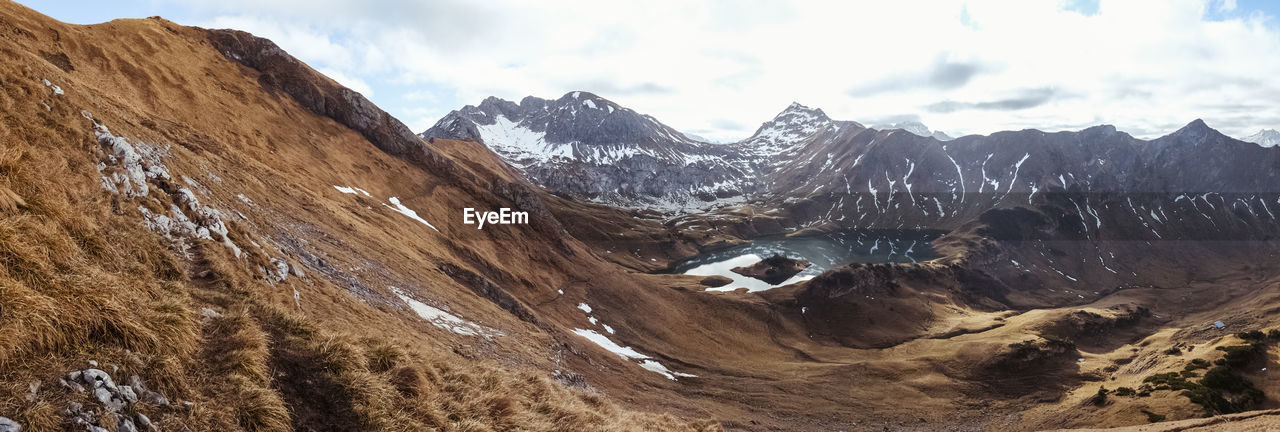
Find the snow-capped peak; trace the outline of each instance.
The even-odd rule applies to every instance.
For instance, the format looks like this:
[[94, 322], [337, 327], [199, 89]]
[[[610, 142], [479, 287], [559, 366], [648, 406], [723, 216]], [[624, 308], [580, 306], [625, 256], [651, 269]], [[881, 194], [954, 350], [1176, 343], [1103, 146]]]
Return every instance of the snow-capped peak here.
[[1255, 143], [1263, 147], [1274, 147], [1280, 145], [1280, 132], [1273, 129], [1263, 129], [1256, 133], [1240, 140]]
[[871, 127], [877, 130], [883, 130], [900, 129], [918, 136], [925, 137], [932, 137], [941, 141], [947, 141], [955, 138], [941, 131], [932, 131], [925, 125], [918, 121], [907, 121], [891, 124], [882, 124]]
[[[693, 138], [660, 122], [657, 118], [634, 111], [587, 91], [571, 91], [555, 100], [527, 97], [516, 103], [496, 98], [485, 99], [479, 106], [467, 106], [450, 113], [435, 126], [419, 135], [425, 138], [468, 139], [483, 143], [514, 167], [525, 172], [533, 182], [564, 194], [618, 206], [638, 206], [680, 211], [724, 203], [720, 195], [739, 203], [744, 169], [728, 161], [740, 156], [734, 147], [709, 144], [710, 140]], [[826, 115], [805, 109], [791, 113], [794, 122]], [[567, 179], [561, 174], [567, 170], [574, 172], [574, 178]]]
[[777, 146], [783, 146], [806, 138], [826, 129], [834, 124], [830, 118], [820, 109], [815, 109], [794, 102], [768, 122], [764, 123], [747, 142]]
[[696, 142], [704, 143], [717, 144], [726, 144], [735, 142], [738, 140], [734, 140], [714, 139], [710, 138], [690, 132], [681, 132], [685, 137]]
[[776, 116], [775, 120], [784, 117], [806, 117], [811, 119], [831, 121], [821, 109], [808, 107], [797, 102], [792, 102], [789, 106]]
[[808, 107], [797, 102], [793, 102], [771, 120], [766, 122], [749, 138], [739, 143], [741, 153], [760, 163], [767, 165], [775, 165], [782, 159], [774, 158], [775, 156], [796, 151], [806, 143], [823, 136], [833, 136], [847, 126], [857, 124], [852, 122], [834, 121], [820, 109]]

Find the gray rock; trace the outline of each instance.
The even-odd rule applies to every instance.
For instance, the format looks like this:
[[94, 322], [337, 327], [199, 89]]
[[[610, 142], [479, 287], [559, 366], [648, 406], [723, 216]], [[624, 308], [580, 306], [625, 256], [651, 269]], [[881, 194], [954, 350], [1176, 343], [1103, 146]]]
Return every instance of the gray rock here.
[[66, 379], [60, 379], [60, 384], [64, 387], [68, 389], [77, 392], [82, 392], [86, 390], [83, 385], [76, 381], [69, 381]]
[[95, 368], [99, 367], [99, 363], [95, 360], [91, 360], [87, 363], [91, 366]]
[[133, 421], [127, 418], [121, 418], [118, 423], [117, 432], [138, 432], [138, 429]]
[[116, 393], [106, 388], [97, 388], [94, 392], [95, 398], [102, 403], [105, 409], [110, 412], [118, 412], [122, 410], [126, 403]]
[[133, 375], [128, 378], [127, 383], [136, 393], [140, 394], [144, 394], [150, 392], [140, 377], [136, 375]]
[[222, 314], [208, 307], [201, 308], [201, 317], [205, 319], [210, 319], [220, 317]]
[[286, 280], [289, 275], [289, 264], [284, 259], [276, 258], [272, 258], [271, 261], [275, 268], [271, 272], [274, 277], [280, 281]]
[[119, 386], [118, 392], [121, 399], [128, 403], [135, 403], [140, 399], [131, 386], [125, 386]]
[[41, 385], [41, 381], [32, 381], [28, 387], [29, 391], [26, 396], [26, 400], [31, 403], [35, 402], [38, 396]]
[[289, 273], [298, 278], [304, 278], [305, 274], [301, 268], [302, 267], [289, 263]]
[[19, 432], [23, 429], [17, 422], [5, 417], [0, 417], [0, 432]]
[[152, 404], [159, 406], [166, 407], [170, 405], [170, 402], [162, 395], [156, 392], [148, 392], [144, 400]]
[[150, 419], [145, 415], [141, 413], [137, 413], [135, 417], [135, 421], [136, 425], [144, 429], [148, 429], [148, 430], [152, 428], [152, 423]]
[[87, 428], [87, 432], [110, 432], [110, 431], [104, 428], [92, 425], [88, 425]]
[[112, 391], [116, 390], [116, 385], [108, 373], [98, 369], [87, 369], [81, 372], [81, 379], [85, 384], [89, 385], [93, 388], [105, 388]]
[[139, 400], [160, 406], [169, 406], [169, 401], [164, 396], [156, 392], [149, 390], [140, 377], [133, 375], [128, 380], [129, 386], [136, 396], [135, 401]]
[[96, 415], [92, 410], [88, 411], [84, 411], [83, 404], [72, 402], [68, 406], [62, 413], [68, 418], [70, 423], [80, 426], [85, 426], [94, 424], [96, 420]]

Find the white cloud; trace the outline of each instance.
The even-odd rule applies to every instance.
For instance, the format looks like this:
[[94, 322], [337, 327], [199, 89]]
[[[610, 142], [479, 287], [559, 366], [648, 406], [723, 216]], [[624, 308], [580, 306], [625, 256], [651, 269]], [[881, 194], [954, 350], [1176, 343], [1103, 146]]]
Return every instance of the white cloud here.
[[334, 69], [322, 67], [316, 70], [342, 85], [358, 92], [367, 98], [374, 98], [374, 93], [372, 87], [363, 80], [353, 77], [347, 75]]
[[1107, 122], [1144, 137], [1166, 133], [1198, 117], [1230, 134], [1243, 135], [1262, 127], [1280, 127], [1280, 50], [1280, 34], [1268, 16], [1257, 11], [1239, 11], [1238, 17], [1208, 19], [1209, 11], [1230, 12], [1237, 7], [1231, 0], [1102, 0], [1093, 15], [1072, 11], [1063, 1], [810, 2], [806, 3], [717, 1], [697, 2], [479, 2], [445, 1], [420, 3], [342, 0], [264, 2], [241, 0], [201, 2], [210, 22], [260, 33], [343, 83], [370, 82], [369, 95], [383, 87], [426, 89], [404, 92], [379, 91], [372, 99], [419, 130], [434, 122], [425, 119], [491, 95], [513, 100], [529, 95], [555, 97], [572, 90], [589, 90], [674, 125], [715, 139], [742, 138], [794, 100], [822, 108], [835, 118], [871, 122], [878, 119], [914, 115], [933, 128], [954, 132], [985, 133], [1010, 128], [1074, 129]]
[[403, 94], [402, 97], [406, 100], [417, 102], [422, 102], [432, 104], [439, 102], [439, 97], [434, 92], [423, 90], [415, 91]]

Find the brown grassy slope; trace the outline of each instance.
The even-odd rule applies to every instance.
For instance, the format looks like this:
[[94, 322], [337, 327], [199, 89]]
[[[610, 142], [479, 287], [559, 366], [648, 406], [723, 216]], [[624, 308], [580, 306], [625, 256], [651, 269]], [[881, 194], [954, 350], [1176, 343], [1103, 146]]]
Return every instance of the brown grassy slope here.
[[[486, 178], [445, 181], [417, 164], [389, 156], [352, 131], [263, 88], [256, 71], [229, 62], [203, 42], [203, 32], [156, 20], [126, 21], [87, 27], [62, 26], [14, 12], [13, 23], [26, 16], [30, 36], [6, 45], [18, 60], [9, 68], [26, 89], [12, 97], [16, 106], [39, 107], [35, 94], [54, 105], [50, 122], [65, 131], [55, 139], [22, 138], [27, 145], [48, 147], [51, 160], [79, 161], [66, 177], [81, 186], [80, 211], [118, 209], [102, 219], [134, 227], [131, 235], [102, 234], [104, 244], [151, 237], [161, 247], [167, 243], [139, 230], [140, 206], [159, 212], [175, 199], [173, 187], [144, 198], [116, 198], [97, 188], [92, 124], [79, 110], [131, 140], [168, 147], [168, 165], [179, 187], [190, 177], [202, 202], [221, 209], [232, 227], [229, 235], [249, 256], [235, 260], [216, 242], [198, 242], [190, 257], [175, 254], [174, 290], [191, 297], [180, 316], [213, 347], [192, 346], [200, 361], [184, 356], [171, 374], [141, 373], [146, 379], [190, 386], [186, 393], [168, 389], [171, 398], [195, 399], [203, 417], [175, 419], [215, 428], [215, 419], [265, 428], [280, 423], [282, 405], [297, 429], [326, 422], [435, 421], [430, 413], [419, 415], [381, 393], [363, 396], [370, 380], [341, 368], [321, 368], [329, 374], [315, 378], [300, 370], [332, 354], [322, 336], [339, 332], [360, 343], [367, 334], [383, 339], [361, 349], [370, 353], [383, 344], [412, 348], [425, 358], [456, 352], [459, 356], [486, 359], [546, 377], [556, 370], [586, 375], [586, 384], [626, 398], [631, 406], [737, 419], [737, 423], [786, 424], [760, 408], [785, 411], [792, 420], [825, 411], [838, 418], [857, 417], [870, 409], [905, 410], [897, 403], [849, 406], [850, 401], [865, 400], [894, 377], [846, 376], [866, 359], [832, 355], [816, 365], [793, 345], [807, 344], [803, 329], [774, 314], [758, 296], [703, 295], [678, 277], [634, 275], [595, 258], [603, 254], [569, 240], [566, 253], [548, 239], [511, 226], [480, 231], [460, 224], [455, 211], [464, 205], [482, 208], [509, 203], [484, 193]], [[560, 330], [589, 327], [579, 303], [588, 302], [618, 333], [614, 339], [651, 355], [671, 368], [700, 375], [674, 383]], [[418, 320], [390, 290], [391, 286], [505, 334], [492, 341], [452, 334]], [[536, 312], [536, 321], [520, 320], [474, 291], [475, 280], [492, 282]], [[267, 285], [258, 266], [270, 266], [269, 258], [283, 258], [303, 268], [308, 276]], [[443, 236], [382, 206], [393, 195], [443, 230]], [[253, 405], [230, 409], [197, 397], [230, 386]], [[186, 371], [203, 367], [204, 357], [230, 364], [196, 385]], [[64, 53], [75, 69], [69, 73], [44, 62], [38, 51]], [[381, 372], [391, 384], [433, 373], [398, 371], [399, 366]], [[498, 172], [479, 158], [458, 156], [471, 163], [462, 172]], [[236, 319], [227, 325], [200, 317], [204, 307]], [[54, 98], [36, 76], [48, 76], [67, 93]], [[342, 195], [332, 185], [362, 187], [373, 197]], [[279, 308], [302, 314], [310, 326], [300, 326]], [[70, 369], [50, 366], [43, 382]], [[285, 372], [263, 382], [262, 367]], [[16, 384], [7, 400], [20, 402], [22, 390]], [[28, 125], [27, 116], [14, 114], [13, 125]], [[315, 393], [296, 383], [322, 382]], [[441, 142], [436, 149], [447, 157], [448, 146], [466, 146]], [[408, 418], [373, 413], [409, 411]], [[122, 363], [101, 354], [90, 354], [102, 362]], [[472, 386], [445, 386], [460, 395]], [[317, 395], [352, 393], [332, 401]], [[266, 351], [252, 335], [266, 334]], [[245, 411], [244, 420], [220, 414]], [[60, 32], [56, 44], [45, 25]], [[893, 394], [913, 398], [915, 389]], [[23, 75], [24, 65], [42, 69]], [[536, 411], [554, 417], [560, 410]]]
[[1204, 419], [1193, 419], [1144, 425], [1121, 427], [1110, 429], [1070, 429], [1077, 432], [1109, 430], [1116, 432], [1175, 432], [1246, 431], [1270, 431], [1280, 428], [1280, 410], [1262, 410], [1244, 413], [1220, 416]]
[[[60, 412], [72, 400], [94, 407], [87, 395], [62, 388], [57, 378], [96, 359], [120, 380], [134, 373], [175, 403], [166, 406], [141, 402], [130, 407], [167, 428], [272, 430], [557, 429], [665, 429], [694, 427], [675, 418], [621, 411], [599, 394], [564, 387], [528, 367], [530, 361], [544, 363], [550, 338], [543, 330], [518, 320], [438, 270], [437, 263], [503, 262], [503, 254], [533, 253], [489, 246], [476, 256], [455, 256], [471, 242], [491, 242], [442, 223], [453, 218], [448, 206], [430, 204], [433, 200], [482, 203], [487, 200], [433, 184], [431, 174], [373, 148], [364, 137], [264, 90], [238, 66], [221, 60], [197, 31], [160, 20], [118, 21], [92, 27], [60, 24], [10, 2], [0, 5], [1, 80], [0, 179], [0, 332], [6, 342], [0, 352], [0, 413], [34, 430], [57, 429], [67, 421]], [[94, 121], [133, 141], [167, 149], [172, 181], [141, 197], [112, 196], [99, 185]], [[161, 212], [188, 186], [205, 204], [220, 210], [244, 256], [237, 258], [217, 240], [193, 240], [184, 249], [142, 227], [139, 206]], [[419, 298], [505, 333], [492, 343], [446, 332], [415, 317], [387, 288], [392, 282]], [[463, 245], [425, 239], [438, 234], [380, 205], [395, 195]], [[278, 257], [305, 269], [306, 276], [271, 283], [262, 268]], [[379, 198], [362, 199], [338, 193], [331, 184], [361, 186]], [[44, 78], [66, 92], [56, 96]]]

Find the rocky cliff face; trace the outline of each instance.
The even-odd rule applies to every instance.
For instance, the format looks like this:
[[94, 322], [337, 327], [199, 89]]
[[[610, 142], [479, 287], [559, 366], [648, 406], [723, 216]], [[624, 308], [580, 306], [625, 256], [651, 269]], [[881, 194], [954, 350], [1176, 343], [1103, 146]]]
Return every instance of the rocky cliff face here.
[[215, 48], [229, 60], [237, 62], [260, 72], [258, 78], [265, 88], [283, 92], [314, 113], [331, 118], [359, 132], [382, 149], [397, 155], [431, 154], [404, 124], [380, 109], [362, 95], [337, 83], [313, 70], [269, 40], [239, 30], [209, 30], [208, 38]]
[[556, 193], [627, 207], [643, 207], [674, 211], [707, 206], [720, 199], [741, 196], [747, 173], [727, 161], [733, 155], [725, 148], [695, 141], [654, 119], [587, 92], [571, 92], [555, 100], [527, 97], [518, 104], [490, 97], [477, 106], [468, 106], [447, 115], [434, 126], [420, 135], [424, 138], [466, 139], [484, 143], [536, 183]]

